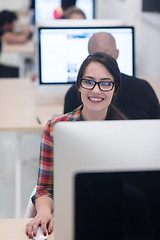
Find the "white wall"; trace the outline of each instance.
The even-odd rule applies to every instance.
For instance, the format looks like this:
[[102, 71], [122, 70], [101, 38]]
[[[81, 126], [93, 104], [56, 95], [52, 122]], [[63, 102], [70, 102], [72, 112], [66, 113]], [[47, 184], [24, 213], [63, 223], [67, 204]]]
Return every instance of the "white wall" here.
[[0, 0], [0, 10], [3, 10], [5, 7], [5, 9], [14, 10], [24, 10], [28, 7], [29, 1], [30, 0]]
[[135, 26], [135, 46], [136, 54], [135, 52], [136, 60], [136, 76], [156, 77], [160, 77], [160, 49], [159, 44], [160, 40], [160, 14], [154, 15], [153, 13], [152, 20], [154, 20], [154, 17], [157, 17], [156, 21], [159, 22], [159, 27], [158, 24], [153, 24], [149, 21], [144, 20], [141, 9], [142, 7], [142, 0], [97, 0], [97, 4], [96, 15], [99, 18], [104, 18], [102, 19], [108, 18], [112, 19], [113, 18], [124, 19], [127, 25], [131, 25]]

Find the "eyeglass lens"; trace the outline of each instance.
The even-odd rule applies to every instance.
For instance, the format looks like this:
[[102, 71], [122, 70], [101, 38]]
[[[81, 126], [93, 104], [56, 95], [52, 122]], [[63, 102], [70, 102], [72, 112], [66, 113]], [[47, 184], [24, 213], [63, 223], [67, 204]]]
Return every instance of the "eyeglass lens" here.
[[100, 90], [105, 91], [111, 91], [113, 89], [114, 83], [112, 82], [106, 81], [96, 82], [92, 80], [88, 79], [82, 79], [81, 84], [82, 87], [89, 90], [92, 90], [95, 86], [96, 85], [98, 84]]

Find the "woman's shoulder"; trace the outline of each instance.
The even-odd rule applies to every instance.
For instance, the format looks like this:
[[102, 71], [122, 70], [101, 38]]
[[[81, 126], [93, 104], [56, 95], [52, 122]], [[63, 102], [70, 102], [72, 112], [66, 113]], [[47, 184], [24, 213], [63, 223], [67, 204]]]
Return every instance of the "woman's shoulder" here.
[[48, 121], [48, 124], [53, 126], [56, 122], [65, 121], [78, 121], [80, 119], [81, 115], [82, 106], [79, 107], [74, 110], [70, 112], [57, 117], [53, 118]]

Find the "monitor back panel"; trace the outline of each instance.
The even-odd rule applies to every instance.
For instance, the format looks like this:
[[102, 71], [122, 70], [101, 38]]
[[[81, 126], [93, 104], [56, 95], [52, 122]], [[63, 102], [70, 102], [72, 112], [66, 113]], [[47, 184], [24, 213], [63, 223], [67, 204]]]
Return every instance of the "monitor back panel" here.
[[[60, 122], [55, 125], [54, 139], [55, 143], [54, 162], [54, 183], [55, 205], [55, 232], [56, 240], [66, 239], [67, 240], [75, 240], [75, 236], [79, 236], [79, 224], [83, 224], [81, 216], [86, 216], [85, 222], [90, 219], [90, 221], [94, 220], [89, 204], [91, 203], [95, 212], [97, 217], [102, 215], [102, 218], [98, 220], [97, 226], [101, 223], [98, 221], [104, 219], [102, 208], [106, 214], [107, 209], [117, 209], [117, 223], [121, 223], [121, 216], [127, 217], [124, 222], [124, 229], [132, 226], [132, 219], [137, 231], [140, 225], [140, 233], [142, 224], [136, 224], [143, 219], [149, 220], [142, 225], [148, 230], [156, 236], [159, 236], [159, 221], [160, 207], [159, 208], [160, 193], [160, 120], [124, 120], [122, 121], [107, 121], [91, 122], [87, 121], [75, 122]], [[133, 235], [133, 227], [131, 233], [132, 238], [123, 238], [126, 239], [145, 239]], [[127, 208], [132, 217], [131, 224], [128, 221]], [[113, 211], [113, 218], [116, 217], [116, 213]], [[81, 206], [86, 212], [80, 210]], [[125, 210], [121, 212], [123, 205]], [[85, 233], [85, 225], [82, 231]], [[110, 195], [107, 201], [107, 194]], [[160, 239], [159, 238], [149, 238], [151, 239]], [[106, 209], [104, 207], [106, 201]]]

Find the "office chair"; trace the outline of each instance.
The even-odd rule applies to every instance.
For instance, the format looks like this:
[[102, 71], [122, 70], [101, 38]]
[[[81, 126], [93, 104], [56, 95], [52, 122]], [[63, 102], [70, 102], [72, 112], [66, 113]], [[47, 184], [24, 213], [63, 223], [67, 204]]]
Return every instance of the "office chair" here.
[[31, 218], [35, 217], [36, 213], [36, 211], [35, 207], [32, 202], [31, 200], [31, 196], [33, 196], [36, 190], [36, 187], [35, 187], [32, 192], [30, 197], [29, 200], [25, 213], [24, 218]]
[[18, 78], [19, 76], [19, 69], [16, 67], [9, 66], [0, 64], [0, 78]]

